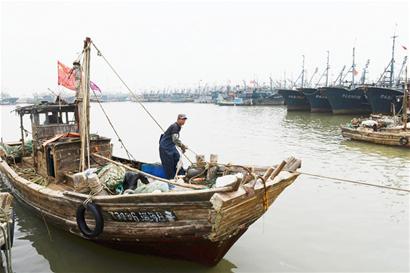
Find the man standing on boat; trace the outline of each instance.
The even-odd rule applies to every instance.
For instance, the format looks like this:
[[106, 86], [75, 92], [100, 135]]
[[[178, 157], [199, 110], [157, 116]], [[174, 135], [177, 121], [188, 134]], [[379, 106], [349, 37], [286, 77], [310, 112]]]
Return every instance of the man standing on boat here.
[[180, 159], [180, 155], [176, 148], [176, 146], [180, 147], [183, 153], [185, 153], [187, 146], [182, 143], [179, 138], [179, 135], [181, 128], [185, 123], [187, 118], [185, 114], [179, 114], [176, 122], [169, 126], [169, 128], [161, 135], [159, 143], [159, 149], [161, 161], [163, 167], [166, 175], [168, 179], [173, 179], [176, 173], [177, 165]]

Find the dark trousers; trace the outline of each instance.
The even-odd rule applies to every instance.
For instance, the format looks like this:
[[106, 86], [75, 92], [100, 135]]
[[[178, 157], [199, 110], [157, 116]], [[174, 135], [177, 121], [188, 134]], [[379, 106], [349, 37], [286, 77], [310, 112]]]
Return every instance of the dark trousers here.
[[180, 158], [180, 155], [174, 146], [172, 149], [167, 149], [160, 147], [159, 150], [161, 162], [163, 167], [165, 171], [166, 177], [168, 179], [173, 179], [175, 176], [176, 172], [177, 164]]

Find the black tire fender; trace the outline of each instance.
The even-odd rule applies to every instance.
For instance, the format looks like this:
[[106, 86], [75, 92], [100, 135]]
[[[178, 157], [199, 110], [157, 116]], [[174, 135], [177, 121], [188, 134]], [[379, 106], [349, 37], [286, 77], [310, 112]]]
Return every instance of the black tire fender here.
[[[76, 219], [78, 227], [81, 232], [84, 236], [88, 238], [92, 238], [96, 237], [102, 233], [104, 228], [104, 220], [101, 211], [100, 207], [97, 204], [93, 203], [89, 203], [86, 205], [80, 205], [77, 210], [76, 213]], [[85, 214], [86, 210], [90, 211], [95, 221], [95, 225], [94, 229], [90, 229], [87, 224], [85, 220]]]
[[408, 138], [406, 137], [401, 137], [399, 141], [400, 145], [402, 145], [403, 146], [408, 144], [409, 142]]

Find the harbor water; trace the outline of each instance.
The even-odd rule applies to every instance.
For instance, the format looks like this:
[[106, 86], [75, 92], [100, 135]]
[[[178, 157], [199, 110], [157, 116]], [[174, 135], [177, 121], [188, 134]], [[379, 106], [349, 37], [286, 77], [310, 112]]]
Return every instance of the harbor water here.
[[[241, 237], [217, 266], [208, 268], [193, 263], [118, 251], [94, 244], [54, 228], [22, 204], [16, 203], [16, 224], [14, 244], [12, 255], [14, 272], [207, 272], [211, 273], [242, 272], [410, 272], [409, 193], [351, 184], [301, 174], [297, 181], [284, 191], [265, 214]], [[164, 128], [174, 122], [178, 113], [184, 113], [189, 117], [181, 132], [181, 140], [193, 150], [208, 157], [210, 153], [219, 154], [219, 162], [264, 165], [273, 165], [292, 155], [301, 159], [303, 172], [335, 177], [406, 189], [410, 189], [410, 151], [398, 148], [349, 141], [342, 138], [339, 128], [340, 124], [350, 121], [353, 116], [341, 116], [303, 112], [288, 112], [284, 106], [235, 107], [188, 103], [146, 103], [147, 107]], [[130, 102], [113, 102], [102, 104], [127, 147], [136, 159], [148, 162], [159, 162], [158, 143], [161, 131], [138, 104]], [[98, 104], [93, 103], [91, 110], [91, 132], [111, 137], [114, 144], [114, 154], [124, 156], [126, 152], [121, 147]], [[15, 106], [1, 106], [1, 135], [4, 141], [11, 141], [20, 139], [18, 116], [12, 112]], [[25, 120], [25, 129], [30, 130], [29, 120]], [[193, 154], [188, 151], [187, 156], [194, 158]]]

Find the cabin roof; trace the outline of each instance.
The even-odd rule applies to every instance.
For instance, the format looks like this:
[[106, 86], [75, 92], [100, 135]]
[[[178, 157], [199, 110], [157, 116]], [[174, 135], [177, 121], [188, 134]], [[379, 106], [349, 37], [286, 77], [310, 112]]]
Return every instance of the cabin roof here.
[[41, 104], [27, 105], [28, 106], [17, 107], [15, 110], [18, 114], [22, 115], [36, 113], [44, 113], [56, 111], [69, 112], [74, 112], [75, 110], [75, 104], [73, 103], [57, 103], [43, 102]]

